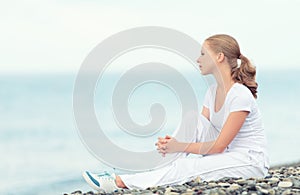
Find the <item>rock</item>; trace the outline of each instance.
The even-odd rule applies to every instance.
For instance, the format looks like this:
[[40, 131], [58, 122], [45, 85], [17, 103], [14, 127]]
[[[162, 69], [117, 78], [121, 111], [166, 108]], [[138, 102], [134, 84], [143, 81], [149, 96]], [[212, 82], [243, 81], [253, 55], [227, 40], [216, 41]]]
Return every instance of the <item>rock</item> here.
[[72, 191], [71, 195], [82, 195], [82, 191], [78, 190], [73, 192]]
[[217, 191], [218, 195], [226, 195], [226, 191], [222, 189], [218, 189]]
[[227, 189], [230, 191], [235, 191], [241, 189], [241, 186], [237, 184], [231, 184], [229, 188]]
[[282, 167], [277, 171], [282, 174], [282, 172], [283, 174], [286, 169], [286, 167]]
[[207, 194], [210, 195], [219, 195], [217, 189], [213, 189], [211, 190], [207, 190]]
[[152, 191], [148, 190], [142, 190], [140, 193], [140, 194], [145, 195], [152, 195], [153, 194]]
[[226, 188], [230, 186], [230, 184], [229, 183], [225, 183], [221, 182], [217, 184], [220, 185], [218, 186], [225, 187]]
[[211, 188], [217, 187], [219, 185], [215, 184], [217, 183], [212, 182], [208, 183], [207, 187], [208, 186]]
[[192, 192], [189, 192], [181, 193], [181, 195], [193, 195], [194, 194], [193, 190]]
[[218, 180], [221, 182], [225, 182], [224, 183], [229, 181], [233, 179], [230, 177], [225, 177]]
[[165, 193], [165, 195], [179, 195], [181, 193], [173, 192], [167, 192], [169, 193]]
[[293, 183], [290, 181], [281, 181], [278, 183], [278, 187], [285, 188], [287, 188], [292, 187]]
[[293, 184], [293, 188], [295, 188], [300, 189], [300, 178], [292, 177], [290, 178]]
[[259, 186], [265, 189], [269, 189], [271, 186], [269, 184], [262, 182], [264, 183], [257, 183], [256, 186]]
[[191, 189], [196, 192], [197, 192], [205, 190], [205, 187], [200, 186], [196, 186]]
[[269, 179], [268, 178], [268, 182], [271, 186], [277, 184], [278, 184], [279, 180], [278, 178], [273, 177]]
[[[131, 192], [131, 194], [129, 195], [140, 195], [142, 193], [140, 192]], [[117, 192], [117, 194], [118, 194], [118, 193]], [[122, 194], [122, 193], [121, 192], [121, 194]]]
[[272, 176], [273, 175], [269, 174], [264, 178], [267, 179], [272, 178]]
[[240, 185], [244, 185], [248, 183], [245, 179], [240, 179], [235, 181], [237, 182], [235, 183], [238, 183]]
[[185, 186], [181, 185], [176, 185], [172, 187], [174, 188], [170, 191], [172, 192], [176, 192], [181, 193], [185, 192], [187, 188]]
[[256, 190], [256, 182], [252, 180], [249, 180], [247, 183], [246, 189], [247, 188], [249, 190]]
[[[135, 189], [131, 190], [131, 192], [140, 192], [140, 190], [138, 189]], [[123, 191], [127, 189], [122, 189]]]
[[296, 194], [300, 194], [300, 189], [293, 188], [292, 191], [293, 192], [298, 193]]
[[160, 190], [164, 192], [166, 191], [166, 188], [161, 186], [157, 187], [157, 190]]
[[283, 195], [288, 195], [292, 194], [291, 190], [289, 189], [285, 190], [282, 194]]
[[170, 193], [172, 189], [173, 191], [173, 188], [172, 187], [168, 187], [165, 189], [165, 193]]
[[288, 182], [292, 182], [291, 178], [283, 178], [282, 181]]
[[263, 194], [267, 194], [270, 192], [268, 190], [263, 188], [259, 186], [256, 186], [257, 191], [261, 192]]
[[268, 189], [269, 194], [271, 195], [275, 195], [275, 193], [276, 193], [274, 189]]
[[201, 182], [201, 178], [199, 177], [198, 177], [194, 180], [196, 183], [200, 183]]
[[200, 184], [194, 181], [191, 181], [189, 182], [184, 183], [189, 186], [194, 187]]
[[[89, 191], [83, 194], [84, 195], [94, 195], [94, 192], [93, 191]], [[105, 193], [104, 190], [103, 193]]]

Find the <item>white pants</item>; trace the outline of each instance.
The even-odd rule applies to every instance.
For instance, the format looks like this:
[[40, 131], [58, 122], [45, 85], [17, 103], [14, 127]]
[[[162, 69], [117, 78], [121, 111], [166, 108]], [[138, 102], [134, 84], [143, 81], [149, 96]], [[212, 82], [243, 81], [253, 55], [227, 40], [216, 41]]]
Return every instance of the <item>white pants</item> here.
[[[183, 155], [171, 163], [164, 167], [156, 170], [133, 174], [119, 175], [126, 186], [130, 189], [144, 189], [148, 187], [182, 184], [195, 178], [198, 176], [203, 180], [216, 180], [225, 177], [241, 177], [245, 178], [256, 177], [263, 177], [267, 175], [268, 170], [264, 165], [264, 154], [250, 150], [236, 150], [234, 151], [227, 151], [218, 154], [204, 155]], [[193, 141], [202, 142], [215, 140], [219, 134], [217, 130], [211, 126], [209, 121], [205, 117], [201, 115], [197, 126], [197, 130], [190, 134], [187, 139], [191, 140], [190, 136], [194, 137]]]

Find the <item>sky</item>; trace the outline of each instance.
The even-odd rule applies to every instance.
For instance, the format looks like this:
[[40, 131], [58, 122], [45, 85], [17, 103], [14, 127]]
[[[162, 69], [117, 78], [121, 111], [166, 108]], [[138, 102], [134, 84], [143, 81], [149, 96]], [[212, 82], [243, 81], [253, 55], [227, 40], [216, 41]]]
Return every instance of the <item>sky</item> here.
[[238, 40], [242, 53], [250, 58], [257, 68], [268, 70], [273, 69], [280, 70], [285, 69], [289, 70], [300, 69], [299, 47], [300, 41], [300, 14], [298, 10], [300, 6], [300, 0], [225, 0], [212, 0], [208, 1], [196, 0], [183, 1], [179, 0], [132, 0], [128, 1], [114, 0], [29, 0], [25, 1], [17, 0], [6, 1], [2, 0], [0, 4], [0, 73], [47, 72], [77, 72], [88, 53], [99, 43], [110, 36], [124, 30], [144, 26], [159, 26], [171, 28], [185, 33], [201, 43], [210, 35], [221, 33], [230, 34]]

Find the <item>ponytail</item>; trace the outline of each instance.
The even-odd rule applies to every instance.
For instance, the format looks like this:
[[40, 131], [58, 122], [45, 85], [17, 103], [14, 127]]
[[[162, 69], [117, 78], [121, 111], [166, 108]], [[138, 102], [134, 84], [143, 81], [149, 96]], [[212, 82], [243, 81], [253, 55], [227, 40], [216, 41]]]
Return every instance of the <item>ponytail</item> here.
[[256, 97], [257, 99], [257, 89], [258, 85], [256, 81], [255, 82], [256, 69], [251, 63], [248, 58], [247, 58], [241, 54], [240, 55], [238, 58], [242, 61], [241, 62], [240, 67], [238, 67], [234, 69], [232, 69], [232, 77], [234, 81], [242, 84], [246, 86], [251, 92], [255, 99]]

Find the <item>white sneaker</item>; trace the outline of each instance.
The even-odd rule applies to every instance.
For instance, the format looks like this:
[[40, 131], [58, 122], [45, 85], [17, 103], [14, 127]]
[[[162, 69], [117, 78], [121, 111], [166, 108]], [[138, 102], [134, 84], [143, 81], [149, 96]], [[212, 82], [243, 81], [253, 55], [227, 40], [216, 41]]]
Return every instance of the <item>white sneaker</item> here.
[[105, 172], [98, 174], [94, 174], [87, 171], [86, 171], [82, 173], [83, 177], [90, 186], [94, 189], [98, 191], [103, 190], [107, 193], [109, 193], [113, 192], [118, 189], [121, 189], [117, 187], [115, 181], [116, 177], [114, 173], [112, 174]]

